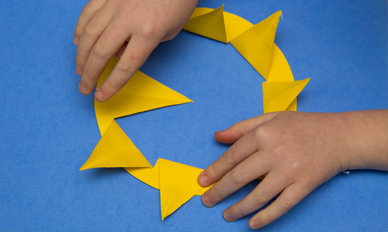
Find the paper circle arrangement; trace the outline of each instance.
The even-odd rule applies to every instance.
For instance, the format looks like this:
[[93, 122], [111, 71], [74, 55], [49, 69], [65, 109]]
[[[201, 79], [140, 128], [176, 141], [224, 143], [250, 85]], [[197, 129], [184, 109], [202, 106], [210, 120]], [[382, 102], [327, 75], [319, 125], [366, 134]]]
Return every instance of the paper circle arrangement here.
[[[191, 102], [188, 98], [158, 82], [138, 70], [128, 83], [114, 97], [103, 103], [95, 101], [95, 112], [100, 132], [102, 136], [89, 158], [80, 170], [95, 168], [124, 168], [129, 173], [141, 181], [155, 188], [160, 190], [161, 214], [162, 220], [173, 212], [195, 195], [201, 195], [209, 188], [203, 188], [197, 184], [197, 178], [202, 169], [159, 158], [153, 167], [127, 136], [114, 119], [125, 116], [163, 107]], [[196, 34], [225, 43], [230, 43], [267, 81], [262, 83], [263, 91], [263, 105], [264, 113], [277, 111], [296, 110], [296, 98], [308, 82], [310, 78], [295, 82], [288, 63], [284, 55], [274, 42], [277, 27], [282, 11], [277, 12], [255, 25], [236, 15], [223, 11], [223, 6], [216, 9], [204, 8], [196, 8], [191, 17], [183, 29]], [[98, 81], [97, 88], [103, 83], [112, 71], [118, 59], [112, 58]]]

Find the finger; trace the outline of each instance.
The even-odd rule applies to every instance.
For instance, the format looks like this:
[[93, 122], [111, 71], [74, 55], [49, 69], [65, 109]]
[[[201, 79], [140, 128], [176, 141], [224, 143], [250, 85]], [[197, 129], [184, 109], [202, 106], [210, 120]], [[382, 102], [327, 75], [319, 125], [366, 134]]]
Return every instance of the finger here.
[[150, 54], [155, 48], [159, 44], [159, 40], [155, 39], [146, 39], [141, 36], [132, 36], [123, 54], [112, 72], [108, 78], [100, 87], [96, 92], [95, 95], [96, 100], [101, 102], [105, 101], [111, 97], [119, 91], [130, 79], [134, 74], [144, 63]]
[[246, 159], [230, 171], [224, 176], [213, 186], [206, 192], [202, 196], [202, 200], [204, 204], [209, 207], [213, 206], [219, 202], [245, 185], [254, 180], [258, 177], [264, 175], [269, 169], [267, 164], [261, 160], [261, 156], [257, 152]]
[[250, 219], [249, 224], [252, 229], [257, 229], [266, 225], [272, 222], [283, 215], [287, 212], [293, 207], [297, 204], [312, 191], [312, 189], [302, 185], [303, 184], [296, 183], [287, 187], [278, 197], [275, 201], [263, 210], [259, 212]]
[[254, 128], [265, 122], [270, 120], [278, 114], [279, 113], [267, 113], [269, 114], [265, 114], [245, 120], [241, 121], [226, 129], [222, 131], [219, 131], [215, 132], [215, 137], [218, 142], [229, 144], [233, 143], [239, 139], [242, 136]]
[[[259, 184], [253, 191], [240, 201], [230, 207], [224, 211], [223, 215], [226, 221], [234, 221], [247, 215], [261, 208], [272, 199], [277, 195], [286, 187], [290, 184], [287, 179], [283, 178], [284, 179], [279, 179], [277, 175], [276, 178], [274, 172], [270, 172]], [[255, 162], [263, 162], [259, 160]]]
[[111, 57], [122, 47], [123, 43], [127, 40], [130, 35], [124, 27], [123, 29], [122, 23], [117, 20], [112, 20], [112, 21], [105, 30], [100, 37], [92, 49], [87, 59], [83, 72], [80, 83], [80, 90], [82, 93], [82, 87], [88, 94], [92, 91], [106, 65]]
[[80, 17], [79, 17], [75, 28], [74, 35], [73, 43], [78, 46], [79, 39], [81, 36], [86, 26], [93, 17], [104, 4], [105, 4], [106, 0], [93, 0], [83, 7]]
[[[111, 22], [112, 16], [113, 18], [113, 13], [107, 8], [109, 7], [104, 7], [103, 9], [96, 13], [92, 20], [87, 24], [81, 36], [77, 47], [76, 62], [76, 70], [77, 74], [82, 75], [84, 71], [84, 67], [91, 52], [96, 43], [99, 39], [102, 34]], [[89, 94], [90, 92], [92, 90], [89, 90]], [[82, 92], [85, 94], [87, 93]]]
[[258, 151], [259, 144], [256, 140], [255, 135], [255, 130], [251, 130], [251, 131], [247, 133], [238, 140], [224, 153], [213, 163], [208, 167], [200, 174], [198, 178], [198, 182], [201, 186], [205, 187], [210, 185], [219, 179], [245, 159], [249, 156]]

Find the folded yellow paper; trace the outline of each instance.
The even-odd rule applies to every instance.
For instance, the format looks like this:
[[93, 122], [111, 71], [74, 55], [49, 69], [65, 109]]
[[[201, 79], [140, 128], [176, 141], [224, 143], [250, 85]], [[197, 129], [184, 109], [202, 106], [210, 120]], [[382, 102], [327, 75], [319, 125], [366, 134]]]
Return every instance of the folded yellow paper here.
[[236, 37], [230, 41], [232, 45], [265, 79], [267, 78], [273, 50], [275, 36], [278, 23], [281, 15], [281, 11], [278, 11], [266, 19], [247, 30]]
[[301, 92], [308, 82], [309, 82], [310, 78], [298, 81], [284, 82], [265, 82], [262, 84], [263, 88], [263, 105], [264, 113], [279, 111], [285, 111], [296, 98], [299, 93]]
[[[99, 126], [101, 135], [103, 135], [110, 123], [112, 119], [163, 107], [191, 102], [193, 101], [179, 93], [167, 87], [141, 72], [138, 70], [128, 83], [115, 95], [107, 101], [102, 103], [95, 100], [95, 109], [97, 121]], [[98, 81], [98, 86], [102, 84], [110, 74], [118, 60], [117, 58], [112, 58]]]
[[103, 136], [86, 162], [79, 170], [83, 170], [92, 168], [113, 167], [152, 167], [150, 163], [147, 160], [127, 136], [125, 133], [115, 121], [116, 120], [112, 120], [106, 131]]
[[162, 220], [173, 212], [199, 192], [202, 188], [197, 182], [197, 177], [203, 170], [198, 168], [175, 162], [163, 159], [159, 159], [160, 161], [159, 170], [160, 168], [160, 192], [161, 210], [161, 214]]
[[213, 39], [221, 42], [228, 43], [228, 39], [226, 30], [225, 26], [224, 17], [223, 6], [209, 12], [196, 17], [190, 19], [186, 24], [183, 29]]
[[158, 159], [154, 167], [148, 168], [125, 168], [125, 170], [136, 178], [152, 187], [157, 188], [155, 189], [160, 189], [160, 173], [159, 164], [160, 159]]

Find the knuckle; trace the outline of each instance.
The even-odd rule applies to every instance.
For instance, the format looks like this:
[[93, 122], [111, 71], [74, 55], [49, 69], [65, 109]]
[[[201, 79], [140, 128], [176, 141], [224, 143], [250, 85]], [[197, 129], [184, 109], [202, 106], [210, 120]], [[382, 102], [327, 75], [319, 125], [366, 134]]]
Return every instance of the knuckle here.
[[265, 124], [261, 126], [256, 130], [255, 131], [255, 136], [256, 138], [261, 140], [266, 139], [268, 139], [271, 135], [270, 129]]
[[217, 203], [220, 200], [224, 199], [226, 197], [220, 189], [215, 186], [212, 188], [211, 188], [213, 192], [212, 196], [216, 199]]
[[269, 201], [267, 194], [266, 194], [261, 190], [259, 189], [253, 192], [253, 200], [254, 204], [260, 207]]
[[238, 219], [246, 215], [246, 213], [242, 209], [239, 204], [236, 204], [229, 209], [229, 213], [234, 216], [235, 219]]
[[90, 3], [86, 5], [82, 8], [81, 15], [88, 16], [92, 15], [91, 14], [92, 8]]
[[77, 23], [75, 27], [75, 30], [77, 34], [81, 34], [82, 33], [84, 29], [81, 25]]
[[274, 221], [275, 219], [267, 210], [263, 210], [262, 212], [261, 210], [260, 216], [261, 220], [259, 221], [261, 221], [265, 224], [268, 224]]
[[97, 31], [96, 27], [93, 22], [91, 22], [85, 27], [84, 32], [84, 34], [90, 37], [94, 37], [92, 38], [96, 37], [97, 33]]
[[99, 58], [106, 58], [107, 54], [107, 50], [105, 46], [101, 45], [100, 43], [96, 43], [96, 44], [93, 49], [93, 54]]
[[230, 174], [231, 178], [234, 183], [240, 185], [244, 185], [245, 183], [244, 172], [238, 169], [235, 169], [230, 172]]
[[134, 71], [132, 67], [132, 66], [125, 62], [121, 61], [121, 62], [119, 61], [116, 66], [116, 67], [118, 70], [120, 72], [126, 75], [127, 76], [131, 75]]
[[234, 155], [233, 149], [234, 150], [233, 146], [229, 148], [225, 153], [225, 154], [224, 158], [226, 162], [229, 166], [233, 166], [237, 165], [238, 162], [237, 161]]
[[289, 197], [284, 197], [278, 200], [280, 201], [279, 204], [280, 208], [284, 211], [285, 211], [285, 212], [290, 210], [292, 208], [293, 204], [292, 203], [293, 201], [294, 200]]
[[155, 19], [148, 19], [150, 20], [146, 20], [142, 25], [142, 27], [140, 31], [141, 35], [146, 38], [153, 39], [158, 36], [160, 32], [159, 31], [160, 27], [158, 24], [160, 23]]

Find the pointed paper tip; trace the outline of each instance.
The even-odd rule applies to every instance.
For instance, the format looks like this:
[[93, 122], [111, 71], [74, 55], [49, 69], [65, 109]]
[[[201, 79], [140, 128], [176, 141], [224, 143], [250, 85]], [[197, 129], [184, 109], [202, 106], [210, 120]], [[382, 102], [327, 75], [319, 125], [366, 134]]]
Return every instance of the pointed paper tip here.
[[275, 13], [279, 13], [281, 18], [283, 18], [282, 13], [282, 11], [280, 10]]
[[81, 171], [93, 168], [92, 166], [91, 168], [91, 164], [90, 166], [88, 162], [89, 158], [82, 166], [79, 170], [80, 171]]
[[216, 9], [209, 9], [210, 11], [196, 16], [191, 18], [186, 24], [183, 29], [190, 32], [212, 39], [225, 43], [229, 43], [228, 36], [226, 30], [225, 20], [224, 15], [225, 15], [223, 10], [224, 4]]

